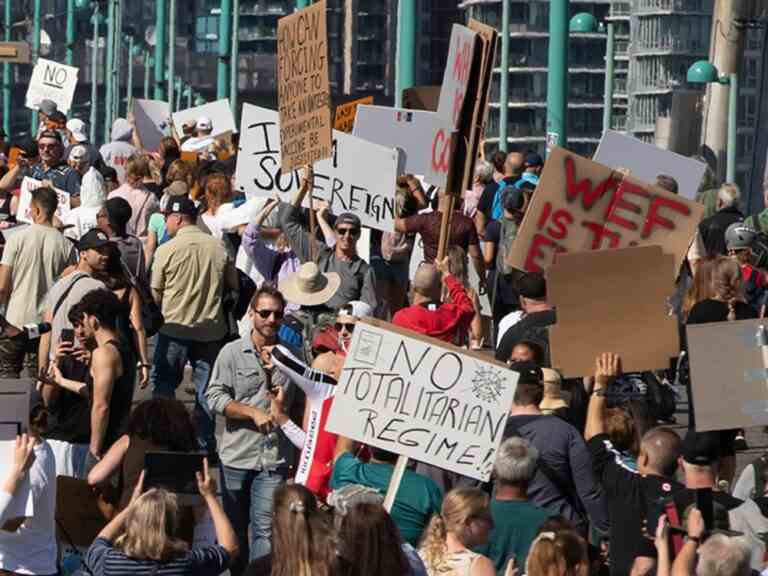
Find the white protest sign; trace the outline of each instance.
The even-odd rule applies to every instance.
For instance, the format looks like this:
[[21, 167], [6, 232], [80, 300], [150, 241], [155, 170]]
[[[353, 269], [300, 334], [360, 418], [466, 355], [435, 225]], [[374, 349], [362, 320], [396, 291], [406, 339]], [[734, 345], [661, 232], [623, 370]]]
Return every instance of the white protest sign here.
[[58, 110], [66, 115], [71, 108], [78, 79], [78, 68], [62, 64], [49, 60], [38, 58], [30, 79], [26, 97], [26, 107], [31, 109], [38, 110], [41, 101], [45, 99], [51, 100], [56, 103]]
[[[395, 150], [371, 143], [342, 132], [333, 131], [333, 154], [332, 158], [315, 163], [313, 198], [328, 201], [333, 214], [351, 212], [358, 216], [364, 226], [386, 231], [394, 231], [394, 205], [399, 153]], [[235, 186], [249, 197], [272, 197], [277, 191], [284, 201], [289, 201], [299, 187], [300, 175], [298, 170], [285, 174], [280, 170], [280, 140], [279, 117], [276, 111], [251, 105], [243, 104], [240, 146], [235, 177]]]
[[437, 114], [449, 123], [451, 128], [456, 128], [458, 125], [470, 77], [474, 53], [474, 44], [477, 33], [460, 24], [453, 24], [450, 41], [450, 45], [439, 98]]
[[[26, 176], [22, 181], [20, 189], [19, 202], [17, 213], [17, 221], [24, 222], [30, 224], [32, 223], [31, 211], [32, 191], [43, 186], [43, 182]], [[54, 190], [57, 194], [58, 198], [58, 206], [56, 212], [56, 216], [63, 222], [67, 217], [71, 209], [70, 196], [67, 192], [54, 188]]]
[[199, 106], [179, 111], [172, 114], [172, 119], [177, 135], [181, 136], [184, 133], [182, 128], [185, 124], [190, 123], [196, 124], [200, 118], [205, 117], [212, 121], [212, 130], [211, 137], [215, 138], [222, 135], [237, 132], [235, 121], [231, 111], [231, 107], [228, 99], [223, 99]]
[[685, 198], [694, 199], [706, 170], [705, 163], [641, 141], [635, 138], [613, 131], [607, 131], [602, 138], [593, 159], [596, 162], [615, 169], [627, 169], [632, 176], [654, 185], [658, 175], [667, 175], [672, 177], [678, 182], [678, 193]]
[[425, 182], [437, 186], [445, 186], [447, 174], [448, 145], [450, 141], [450, 125], [436, 112], [368, 105], [358, 106], [352, 135], [374, 143], [391, 148], [398, 147], [405, 153], [405, 173], [424, 175]]
[[375, 320], [365, 319], [358, 322], [339, 382], [327, 424], [327, 430], [366, 444], [483, 481], [489, 479], [504, 429], [519, 374], [478, 354]]
[[170, 135], [170, 128], [171, 116], [169, 104], [164, 101], [155, 100], [133, 99], [133, 113], [134, 121], [139, 137], [144, 148], [150, 151], [156, 151], [159, 147], [162, 138]]

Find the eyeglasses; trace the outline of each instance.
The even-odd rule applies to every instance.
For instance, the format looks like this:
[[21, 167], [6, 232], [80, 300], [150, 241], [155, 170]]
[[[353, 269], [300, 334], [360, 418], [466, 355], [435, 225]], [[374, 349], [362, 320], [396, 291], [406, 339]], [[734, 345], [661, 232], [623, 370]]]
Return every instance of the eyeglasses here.
[[353, 237], [358, 235], [359, 231], [357, 228], [337, 228], [336, 231], [337, 235], [342, 236], [348, 235]]
[[352, 333], [354, 332], [355, 327], [355, 323], [344, 323], [338, 322], [335, 324], [335, 328], [337, 332], [341, 332], [346, 329], [347, 332]]
[[255, 313], [259, 315], [263, 319], [268, 319], [272, 314], [277, 321], [283, 318], [284, 314], [282, 310], [254, 310]]

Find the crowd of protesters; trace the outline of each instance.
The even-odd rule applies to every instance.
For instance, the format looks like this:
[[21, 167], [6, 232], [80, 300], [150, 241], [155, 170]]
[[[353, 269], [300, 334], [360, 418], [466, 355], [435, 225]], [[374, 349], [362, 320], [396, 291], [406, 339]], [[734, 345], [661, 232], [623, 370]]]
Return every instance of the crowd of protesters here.
[[[765, 459], [754, 462], [736, 479], [735, 454], [743, 445], [743, 431], [696, 432], [674, 429], [675, 382], [686, 384], [684, 365], [660, 373], [622, 374], [620, 357], [608, 350], [596, 358], [593, 378], [565, 379], [551, 366], [548, 329], [557, 323], [557, 311], [548, 301], [546, 276], [512, 269], [507, 258], [545, 164], [536, 152], [499, 153], [477, 163], [473, 185], [454, 206], [445, 257], [438, 257], [442, 216], [453, 200], [411, 174], [397, 179], [394, 232], [373, 232], [368, 262], [359, 255], [360, 218], [317, 202], [314, 216], [302, 205], [312, 188], [313, 171], [306, 169], [294, 198], [246, 200], [233, 186], [237, 144], [232, 137], [211, 138], [211, 120], [201, 117], [178, 138], [165, 138], [157, 151], [146, 151], [129, 119], [115, 120], [111, 142], [98, 149], [88, 141], [84, 122], [66, 118], [48, 101], [41, 103], [41, 126], [33, 142], [0, 142], [0, 227], [4, 233], [0, 285], [6, 330], [0, 340], [0, 377], [36, 379], [28, 432], [19, 436], [0, 488], [0, 574], [59, 575], [63, 556], [57, 538], [57, 477], [79, 478], [111, 506], [99, 534], [83, 554], [83, 568], [95, 575], [233, 574], [288, 576], [494, 576], [671, 575], [744, 576], [765, 570], [768, 503]], [[382, 505], [399, 455], [331, 433], [325, 426], [357, 323], [364, 317], [382, 318], [404, 329], [489, 355], [519, 374], [491, 481], [484, 483], [416, 461], [406, 469], [389, 511]], [[768, 230], [768, 210], [744, 220], [735, 184], [700, 189], [699, 199], [710, 208], [693, 239], [668, 307], [679, 320], [683, 348], [686, 325], [762, 317], [768, 295], [766, 272], [757, 266], [760, 240]], [[192, 506], [164, 487], [145, 488], [145, 455], [154, 451], [206, 455], [196, 483], [201, 498]], [[52, 328], [39, 339], [11, 337], [11, 328], [44, 323]], [[23, 221], [19, 213], [21, 184], [25, 176], [38, 181]], [[27, 517], [13, 502], [27, 481], [35, 512]], [[412, 276], [408, 264], [417, 238], [423, 243], [424, 260]], [[186, 379], [191, 382], [192, 410], [174, 398]], [[676, 180], [661, 174], [655, 184], [675, 193]], [[490, 323], [481, 316], [480, 295], [488, 295]], [[153, 398], [135, 403], [136, 389], [149, 389]], [[61, 213], [61, 190], [69, 195], [68, 211]], [[182, 160], [182, 151], [198, 154], [195, 161]], [[480, 282], [469, 283], [471, 265]]]

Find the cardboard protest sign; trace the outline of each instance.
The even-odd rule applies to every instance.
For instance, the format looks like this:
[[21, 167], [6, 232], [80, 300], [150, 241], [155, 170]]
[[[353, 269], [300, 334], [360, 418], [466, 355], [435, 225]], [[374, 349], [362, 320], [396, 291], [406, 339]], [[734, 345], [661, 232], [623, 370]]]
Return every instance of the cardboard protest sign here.
[[30, 79], [26, 97], [26, 107], [38, 111], [40, 102], [45, 99], [51, 100], [57, 104], [58, 110], [66, 115], [71, 108], [78, 79], [78, 68], [62, 64], [49, 60], [38, 58]]
[[652, 184], [660, 174], [674, 177], [678, 184], [678, 194], [693, 201], [706, 171], [705, 163], [641, 141], [630, 136], [609, 130], [603, 136], [593, 158], [594, 161], [614, 169], [628, 170], [630, 175]]
[[355, 440], [480, 480], [489, 480], [497, 449], [500, 443], [519, 374], [478, 354], [376, 320], [364, 319], [358, 323], [342, 373], [327, 424], [328, 430]]
[[278, 69], [277, 74], [281, 140], [281, 164], [286, 171], [329, 158], [332, 154], [332, 144], [328, 54], [325, 0], [321, 0], [300, 11], [278, 20]]
[[31, 48], [28, 42], [0, 42], [0, 63], [12, 63], [29, 64], [31, 60]]
[[[352, 212], [359, 216], [363, 225], [385, 231], [393, 231], [396, 178], [399, 173], [398, 152], [335, 130], [331, 159], [317, 162], [314, 167], [314, 198], [327, 201], [333, 213]], [[248, 197], [272, 197], [276, 191], [285, 201], [289, 201], [300, 185], [300, 175], [298, 170], [283, 172], [280, 165], [281, 135], [278, 113], [265, 108], [244, 104], [242, 117], [240, 149], [235, 176], [236, 187]], [[310, 204], [307, 197], [305, 205]]]
[[453, 24], [450, 40], [450, 46], [438, 103], [437, 114], [448, 122], [452, 129], [459, 127], [465, 98], [470, 80], [470, 74], [474, 56], [476, 33], [470, 29], [460, 24]]
[[676, 268], [681, 264], [703, 214], [704, 206], [620, 173], [556, 146], [550, 153], [538, 186], [514, 242], [509, 260], [511, 265], [521, 270], [540, 271], [548, 269], [557, 253], [657, 244], [674, 257]]
[[142, 144], [146, 150], [153, 151], [157, 150], [163, 137], [170, 135], [171, 117], [170, 108], [168, 103], [164, 101], [155, 100], [133, 99], [133, 112], [134, 122], [140, 139]]
[[56, 476], [56, 500], [55, 513], [57, 529], [57, 537], [60, 541], [77, 546], [90, 546], [115, 512], [114, 507], [105, 504], [85, 479], [81, 479], [64, 476]]
[[601, 250], [559, 255], [547, 272], [547, 298], [557, 310], [557, 324], [549, 328], [552, 365], [568, 378], [594, 375], [594, 360], [602, 352], [612, 352], [620, 354], [625, 372], [635, 372], [668, 368], [670, 359], [679, 354], [679, 338], [676, 318], [667, 314], [666, 298], [673, 293], [676, 273], [673, 256], [662, 252], [661, 246], [645, 246], [615, 250]]
[[360, 105], [357, 109], [357, 114], [352, 135], [374, 143], [388, 147], [398, 147], [405, 153], [405, 173], [424, 175], [425, 182], [437, 186], [445, 186], [448, 170], [450, 131], [449, 125], [435, 112], [423, 111], [368, 105]]
[[205, 117], [211, 120], [212, 126], [212, 130], [211, 137], [215, 138], [227, 134], [232, 133], [237, 131], [235, 121], [231, 111], [229, 99], [222, 99], [199, 106], [179, 111], [172, 114], [172, 122], [177, 134], [182, 136], [183, 132], [183, 126], [188, 123], [195, 124], [201, 117]]
[[341, 104], [336, 107], [334, 118], [334, 129], [343, 132], [352, 133], [358, 106], [362, 104], [372, 105], [374, 100], [372, 95], [358, 99], [345, 103]]
[[403, 90], [402, 101], [404, 108], [414, 110], [437, 111], [441, 90], [441, 86], [419, 86], [408, 88]]
[[720, 430], [755, 426], [768, 424], [768, 319], [748, 320], [687, 325], [687, 340], [689, 353], [691, 386], [696, 431]]
[[[43, 182], [29, 177], [24, 177], [21, 184], [20, 189], [19, 202], [17, 212], [17, 221], [32, 224], [32, 219], [30, 211], [32, 198], [32, 191], [43, 186]], [[58, 205], [55, 215], [63, 222], [67, 217], [71, 209], [70, 196], [66, 191], [54, 188], [58, 198]]]

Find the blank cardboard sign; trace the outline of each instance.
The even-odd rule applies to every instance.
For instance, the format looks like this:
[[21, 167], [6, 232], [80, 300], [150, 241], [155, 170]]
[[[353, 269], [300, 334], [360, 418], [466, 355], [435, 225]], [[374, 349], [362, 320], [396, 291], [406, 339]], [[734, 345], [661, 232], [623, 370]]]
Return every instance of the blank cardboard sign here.
[[768, 344], [768, 319], [747, 320], [691, 325], [687, 326], [687, 339], [690, 358], [690, 375], [696, 430], [701, 431], [731, 429], [768, 424]]
[[593, 375], [596, 356], [604, 352], [620, 353], [624, 371], [629, 372], [668, 368], [670, 359], [679, 353], [679, 340], [676, 318], [667, 315], [666, 299], [674, 290], [675, 269], [673, 255], [663, 253], [660, 246], [646, 246], [614, 250], [593, 251], [559, 255], [548, 271], [548, 299], [557, 308], [557, 324], [550, 328], [550, 344], [553, 366], [563, 372], [566, 377], [577, 377]]

